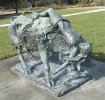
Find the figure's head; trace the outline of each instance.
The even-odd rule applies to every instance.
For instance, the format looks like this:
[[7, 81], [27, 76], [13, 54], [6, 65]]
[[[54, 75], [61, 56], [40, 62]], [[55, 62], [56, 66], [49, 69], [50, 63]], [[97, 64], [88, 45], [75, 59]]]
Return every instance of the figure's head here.
[[90, 53], [91, 53], [92, 49], [92, 44], [88, 43], [80, 43], [79, 46], [80, 52], [87, 55]]

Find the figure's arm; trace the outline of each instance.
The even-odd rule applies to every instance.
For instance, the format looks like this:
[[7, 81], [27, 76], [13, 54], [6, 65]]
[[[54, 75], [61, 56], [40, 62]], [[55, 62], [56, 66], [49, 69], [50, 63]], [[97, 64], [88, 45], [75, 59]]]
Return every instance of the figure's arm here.
[[69, 60], [73, 60], [73, 59], [77, 54], [78, 50], [78, 46], [73, 46], [69, 56]]

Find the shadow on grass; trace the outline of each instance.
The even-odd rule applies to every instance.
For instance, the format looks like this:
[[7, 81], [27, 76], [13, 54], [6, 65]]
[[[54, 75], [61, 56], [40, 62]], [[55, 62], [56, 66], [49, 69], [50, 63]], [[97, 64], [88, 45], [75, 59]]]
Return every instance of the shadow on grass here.
[[[94, 52], [92, 53], [92, 57], [93, 59], [97, 60], [97, 61], [93, 61], [93, 66], [92, 69], [91, 68], [90, 69], [88, 69], [88, 71], [93, 80], [94, 79], [96, 81], [104, 77], [105, 77], [105, 63], [104, 63], [105, 62], [105, 53], [99, 52], [98, 53]], [[99, 61], [99, 62], [98, 61]], [[100, 62], [101, 61], [101, 62]], [[104, 62], [103, 62], [104, 61]], [[103, 63], [102, 62], [103, 62]], [[95, 65], [95, 66], [94, 65]]]
[[105, 53], [101, 52], [92, 52], [92, 58], [96, 60], [103, 61], [105, 62]]

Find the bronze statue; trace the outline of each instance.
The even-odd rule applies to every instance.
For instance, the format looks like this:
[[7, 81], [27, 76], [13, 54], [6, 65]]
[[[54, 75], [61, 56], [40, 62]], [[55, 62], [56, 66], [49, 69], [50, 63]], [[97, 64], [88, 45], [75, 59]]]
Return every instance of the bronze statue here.
[[[53, 9], [49, 8], [48, 10], [41, 12], [33, 12], [32, 14], [32, 18], [27, 17], [24, 13], [19, 16], [16, 16], [11, 19], [11, 24], [9, 27], [9, 35], [12, 41], [14, 49], [15, 48], [16, 48], [19, 58], [20, 62], [21, 61], [24, 74], [27, 76], [32, 74], [32, 72], [31, 70], [33, 66], [29, 67], [27, 63], [24, 59], [23, 52], [22, 54], [22, 49], [25, 48], [29, 58], [29, 62], [30, 61], [34, 58], [37, 58], [35, 54], [34, 55], [34, 51], [38, 50], [43, 64], [43, 68], [45, 71], [46, 81], [47, 79], [46, 83], [49, 88], [53, 88], [55, 85], [55, 79], [56, 81], [58, 80], [62, 77], [64, 77], [60, 74], [64, 73], [62, 71], [69, 68], [72, 71], [68, 72], [71, 74], [69, 79], [76, 77], [76, 78], [82, 75], [81, 72], [82, 66], [87, 60], [90, 64], [89, 60], [92, 49], [92, 45], [90, 43], [86, 43], [84, 39], [82, 38], [81, 34], [75, 31], [71, 25], [70, 21], [65, 18], [62, 16], [56, 13]], [[53, 52], [58, 52], [58, 59], [61, 63], [60, 66], [55, 68], [56, 65], [54, 66], [55, 70], [53, 73], [51, 70], [51, 66], [49, 65], [49, 61], [51, 56], [54, 56], [55, 53]], [[85, 79], [84, 77], [85, 82], [87, 80], [90, 78], [85, 74], [83, 75], [87, 78]], [[34, 69], [33, 69], [34, 71], [36, 70]]]

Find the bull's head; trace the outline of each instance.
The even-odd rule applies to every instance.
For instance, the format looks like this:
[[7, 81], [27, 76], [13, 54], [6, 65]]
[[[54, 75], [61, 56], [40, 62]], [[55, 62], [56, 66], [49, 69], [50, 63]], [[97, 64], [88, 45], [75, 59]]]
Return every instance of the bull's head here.
[[26, 16], [24, 16], [23, 14], [19, 16], [15, 16], [11, 18], [9, 28], [8, 26], [9, 34], [9, 35], [13, 43], [14, 44], [18, 44], [19, 42], [19, 38], [22, 32], [22, 31], [26, 25], [30, 23], [32, 20]]

